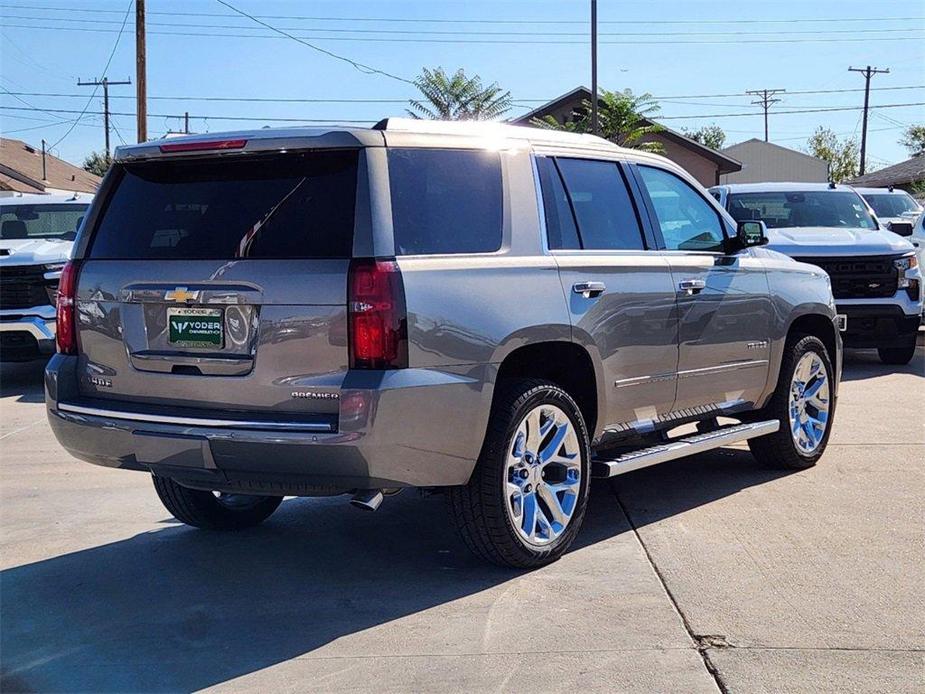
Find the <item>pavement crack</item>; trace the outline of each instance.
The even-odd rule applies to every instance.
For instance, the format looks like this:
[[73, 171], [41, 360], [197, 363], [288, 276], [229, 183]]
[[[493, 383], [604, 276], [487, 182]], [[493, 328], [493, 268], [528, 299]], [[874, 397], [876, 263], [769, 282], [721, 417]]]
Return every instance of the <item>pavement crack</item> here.
[[610, 487], [613, 496], [627, 520], [645, 556], [682, 623], [690, 638], [697, 648], [706, 669], [722, 694], [729, 694], [729, 689], [711, 658], [709, 652], [709, 648], [726, 648], [731, 647], [723, 635], [699, 635], [694, 632], [688, 619], [668, 585], [666, 580], [641, 535], [634, 521], [611, 482]]

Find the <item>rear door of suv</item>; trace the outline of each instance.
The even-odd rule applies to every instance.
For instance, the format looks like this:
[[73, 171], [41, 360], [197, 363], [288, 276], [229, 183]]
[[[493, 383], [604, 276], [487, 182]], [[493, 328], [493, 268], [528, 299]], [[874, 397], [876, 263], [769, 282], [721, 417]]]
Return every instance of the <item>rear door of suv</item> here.
[[670, 265], [678, 306], [680, 340], [676, 410], [683, 412], [697, 408], [724, 409], [754, 402], [764, 392], [768, 379], [772, 309], [766, 272], [761, 261], [748, 250], [732, 255], [724, 254], [724, 236], [734, 231], [727, 226], [719, 212], [703, 193], [681, 176], [667, 169], [640, 163], [629, 168], [639, 183], [639, 188], [662, 255]]
[[178, 414], [316, 421], [336, 422], [340, 386], [348, 364], [346, 284], [353, 247], [360, 149], [174, 157], [117, 164], [81, 259], [78, 289], [79, 387], [82, 398]]
[[538, 156], [536, 160], [543, 195], [549, 251], [556, 259], [573, 326], [573, 338], [599, 354], [609, 391], [605, 427], [618, 430], [639, 422], [652, 421], [672, 410], [675, 398], [675, 374], [678, 362], [676, 300], [670, 266], [664, 257], [644, 251], [654, 243], [645, 235], [643, 220], [631, 194], [625, 166], [617, 161], [556, 156]]

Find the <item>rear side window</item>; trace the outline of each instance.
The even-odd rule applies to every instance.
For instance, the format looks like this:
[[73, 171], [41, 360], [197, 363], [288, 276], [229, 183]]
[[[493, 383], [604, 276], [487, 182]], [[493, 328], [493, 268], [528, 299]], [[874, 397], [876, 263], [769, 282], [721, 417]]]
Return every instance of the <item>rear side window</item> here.
[[619, 166], [615, 162], [560, 158], [556, 160], [568, 193], [578, 226], [582, 248], [586, 250], [644, 250], [642, 232], [635, 208]]
[[163, 160], [122, 165], [120, 180], [109, 198], [92, 240], [89, 254], [90, 258], [112, 259], [347, 258], [352, 254], [358, 152], [353, 150], [266, 156], [254, 155], [231, 159]]
[[552, 158], [540, 157], [537, 162], [544, 204], [549, 249], [581, 249], [578, 232], [569, 200], [560, 175]]
[[495, 152], [462, 150], [415, 149], [392, 148], [388, 154], [390, 187], [395, 249], [397, 255], [478, 253], [498, 251], [502, 243], [502, 186], [500, 156]]

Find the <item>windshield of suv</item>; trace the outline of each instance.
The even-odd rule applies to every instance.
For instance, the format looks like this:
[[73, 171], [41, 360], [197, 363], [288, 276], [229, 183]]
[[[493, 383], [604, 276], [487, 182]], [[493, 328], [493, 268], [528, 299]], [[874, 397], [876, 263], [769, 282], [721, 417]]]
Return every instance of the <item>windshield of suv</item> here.
[[880, 193], [875, 194], [864, 194], [863, 197], [879, 217], [885, 218], [917, 215], [922, 209], [915, 201], [912, 197], [904, 193]]
[[0, 205], [0, 240], [31, 240], [36, 239], [73, 241], [76, 237], [77, 230], [90, 204], [78, 204], [62, 203], [33, 205], [27, 204]]
[[729, 195], [728, 209], [736, 221], [763, 220], [768, 228], [821, 227], [856, 228], [875, 230], [877, 226], [857, 192], [826, 190], [801, 192], [792, 191], [733, 193]]

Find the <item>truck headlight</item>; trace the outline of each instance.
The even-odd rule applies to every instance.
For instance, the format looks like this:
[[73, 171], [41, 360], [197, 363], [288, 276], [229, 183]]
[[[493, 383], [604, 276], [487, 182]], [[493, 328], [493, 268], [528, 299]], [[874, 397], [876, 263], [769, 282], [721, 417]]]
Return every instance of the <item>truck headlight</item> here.
[[918, 266], [918, 257], [913, 253], [902, 257], [894, 259], [893, 263], [898, 272], [898, 288], [902, 289], [911, 286], [912, 280], [907, 276], [909, 272]]

